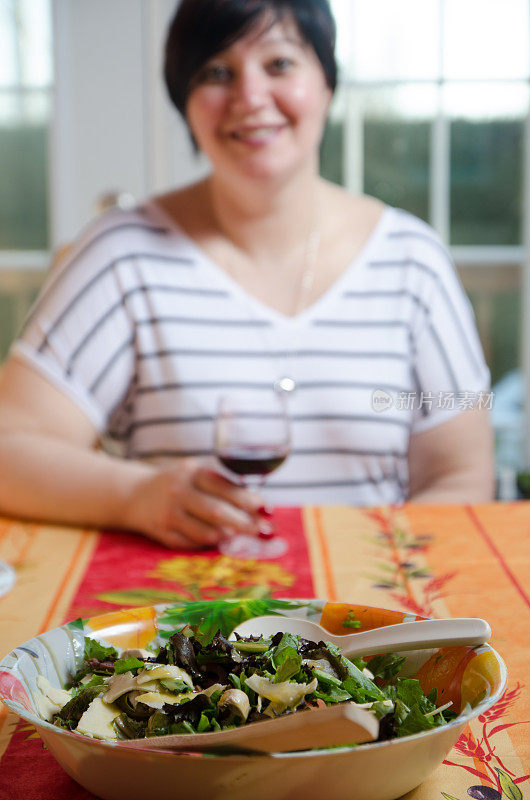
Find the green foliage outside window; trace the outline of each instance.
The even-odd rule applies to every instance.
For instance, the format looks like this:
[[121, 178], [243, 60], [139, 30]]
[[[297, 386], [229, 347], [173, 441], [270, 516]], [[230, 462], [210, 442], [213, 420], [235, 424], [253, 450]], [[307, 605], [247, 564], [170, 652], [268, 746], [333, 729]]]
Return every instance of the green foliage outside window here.
[[517, 120], [504, 120], [482, 121], [455, 120], [451, 126], [451, 171], [450, 175], [451, 195], [450, 201], [451, 217], [451, 245], [517, 245], [521, 243], [522, 233], [522, 175], [524, 122]]
[[43, 125], [24, 125], [0, 126], [0, 173], [2, 177], [0, 185], [0, 250], [46, 250], [49, 246], [48, 223], [48, 185], [47, 172], [48, 128]]
[[429, 170], [430, 124], [424, 121], [376, 120], [367, 119], [364, 128], [365, 160], [365, 191], [370, 195], [377, 197], [392, 206], [403, 208], [423, 219], [428, 219], [429, 211]]

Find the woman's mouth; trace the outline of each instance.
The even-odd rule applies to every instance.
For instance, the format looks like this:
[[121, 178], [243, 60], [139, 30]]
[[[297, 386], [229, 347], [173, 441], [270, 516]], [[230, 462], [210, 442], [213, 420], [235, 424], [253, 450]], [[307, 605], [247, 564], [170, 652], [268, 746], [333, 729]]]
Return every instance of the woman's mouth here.
[[248, 145], [255, 146], [259, 146], [270, 143], [275, 138], [276, 138], [283, 129], [284, 125], [274, 125], [268, 126], [265, 125], [252, 127], [239, 128], [230, 132], [230, 138]]

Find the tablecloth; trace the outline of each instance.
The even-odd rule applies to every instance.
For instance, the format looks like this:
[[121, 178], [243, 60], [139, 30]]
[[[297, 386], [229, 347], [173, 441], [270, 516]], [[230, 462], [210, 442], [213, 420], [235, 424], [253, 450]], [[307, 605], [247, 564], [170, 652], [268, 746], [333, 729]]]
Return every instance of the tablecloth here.
[[[312, 597], [384, 607], [429, 616], [479, 616], [488, 619], [493, 631], [492, 643], [507, 663], [509, 680], [503, 697], [468, 727], [441, 767], [419, 787], [406, 795], [407, 800], [462, 800], [466, 798], [530, 800], [530, 693], [528, 684], [530, 661], [530, 502], [474, 506], [404, 506], [400, 508], [358, 509], [342, 507], [319, 507], [275, 510], [277, 531], [288, 540], [289, 548], [283, 558], [267, 561], [245, 561], [220, 555], [214, 550], [193, 553], [168, 550], [138, 535], [112, 531], [99, 532], [0, 519], [0, 557], [15, 567], [18, 579], [15, 588], [0, 600], [0, 656], [34, 635], [71, 619], [88, 617], [122, 608], [161, 602], [241, 596]], [[0, 800], [91, 800], [93, 796], [65, 774], [45, 748], [35, 729], [0, 706]]]

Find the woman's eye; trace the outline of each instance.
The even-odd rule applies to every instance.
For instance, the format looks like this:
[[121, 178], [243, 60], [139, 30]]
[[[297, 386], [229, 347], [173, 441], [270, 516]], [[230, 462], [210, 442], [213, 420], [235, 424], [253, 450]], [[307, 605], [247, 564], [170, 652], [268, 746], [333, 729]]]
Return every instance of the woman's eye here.
[[231, 77], [230, 69], [221, 64], [212, 64], [204, 67], [201, 71], [199, 77], [199, 83], [225, 83], [229, 81]]
[[270, 62], [269, 67], [269, 71], [275, 74], [280, 74], [284, 73], [290, 69], [294, 64], [291, 58], [284, 57], [277, 57]]

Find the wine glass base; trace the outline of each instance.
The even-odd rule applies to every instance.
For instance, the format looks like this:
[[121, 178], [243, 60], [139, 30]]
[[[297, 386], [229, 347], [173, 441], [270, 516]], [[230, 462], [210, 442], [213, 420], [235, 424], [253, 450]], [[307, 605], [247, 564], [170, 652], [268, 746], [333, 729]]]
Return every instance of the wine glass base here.
[[2, 596], [8, 592], [14, 585], [16, 581], [16, 574], [13, 568], [8, 564], [0, 560], [0, 596]]
[[237, 535], [219, 542], [219, 550], [222, 554], [235, 558], [260, 560], [278, 558], [285, 554], [288, 549], [288, 545], [284, 538], [278, 537], [267, 539], [258, 538], [251, 536]]

